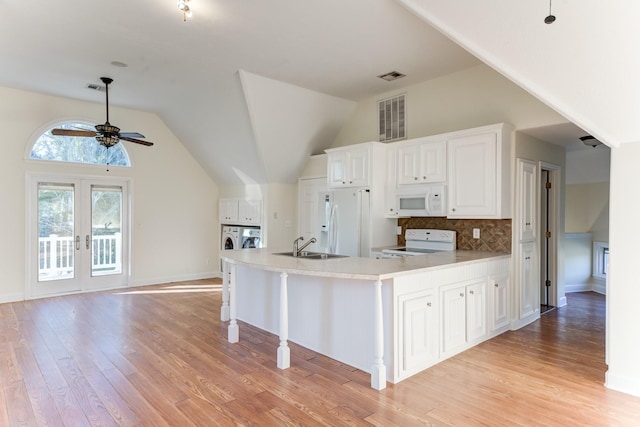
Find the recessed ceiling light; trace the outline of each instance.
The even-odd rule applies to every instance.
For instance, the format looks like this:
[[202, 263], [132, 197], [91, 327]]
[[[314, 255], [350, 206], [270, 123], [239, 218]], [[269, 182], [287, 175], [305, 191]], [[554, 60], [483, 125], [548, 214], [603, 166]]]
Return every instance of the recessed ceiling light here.
[[117, 61], [112, 61], [111, 64], [112, 65], [116, 67], [125, 68], [129, 65], [123, 62]]
[[388, 72], [388, 73], [377, 76], [378, 77], [384, 80], [388, 81], [392, 81], [407, 76], [403, 74], [396, 71], [391, 71], [393, 72]]
[[583, 143], [584, 144], [595, 148], [595, 147], [600, 145], [603, 143], [591, 135], [587, 135], [579, 138]]

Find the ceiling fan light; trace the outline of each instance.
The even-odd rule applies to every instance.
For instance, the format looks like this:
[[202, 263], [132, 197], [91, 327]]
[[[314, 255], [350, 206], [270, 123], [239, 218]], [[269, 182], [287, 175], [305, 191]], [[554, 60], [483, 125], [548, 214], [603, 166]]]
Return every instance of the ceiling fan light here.
[[180, 11], [184, 10], [187, 7], [186, 2], [185, 0], [178, 0], [177, 5]]
[[107, 148], [109, 148], [115, 145], [119, 142], [119, 138], [115, 135], [111, 135], [107, 136], [96, 136], [96, 139], [99, 143]]
[[188, 5], [185, 5], [185, 7], [183, 11], [185, 16], [185, 17], [190, 18], [192, 17], [192, 13]]

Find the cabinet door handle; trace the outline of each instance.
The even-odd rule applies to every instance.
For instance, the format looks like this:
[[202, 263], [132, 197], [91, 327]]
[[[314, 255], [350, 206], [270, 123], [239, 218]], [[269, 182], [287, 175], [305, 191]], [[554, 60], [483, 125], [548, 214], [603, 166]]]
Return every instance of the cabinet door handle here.
[[417, 181], [418, 179], [418, 177], [414, 177], [414, 180]]
[[496, 283], [495, 282], [494, 287], [498, 288], [500, 286], [498, 285], [500, 284]]
[[465, 296], [464, 293], [460, 293], [460, 295], [459, 293], [460, 297], [464, 297]]
[[80, 248], [80, 239], [79, 235], [77, 235], [75, 241], [76, 246], [76, 250], [79, 250]]
[[423, 176], [423, 180], [426, 180], [428, 178], [425, 176]]
[[427, 302], [427, 306], [430, 307], [432, 306], [432, 303], [431, 302]]
[[473, 292], [475, 291], [471, 290], [468, 292], [472, 295], [475, 293]]
[[90, 249], [90, 236], [87, 234], [85, 239], [86, 247], [87, 250]]

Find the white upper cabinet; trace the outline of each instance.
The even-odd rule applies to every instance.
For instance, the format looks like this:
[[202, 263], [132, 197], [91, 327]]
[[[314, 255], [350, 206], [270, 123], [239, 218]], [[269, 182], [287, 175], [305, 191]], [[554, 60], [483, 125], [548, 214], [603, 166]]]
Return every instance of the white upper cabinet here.
[[510, 169], [509, 164], [511, 145], [511, 128], [502, 124], [473, 129], [451, 135], [447, 142], [448, 176], [448, 218], [480, 218], [493, 219], [510, 218]]
[[239, 223], [245, 225], [260, 225], [261, 221], [262, 205], [261, 200], [242, 200], [242, 199], [238, 201], [238, 215]]
[[365, 187], [371, 185], [371, 172], [372, 157], [374, 149], [374, 144], [381, 144], [379, 143], [364, 143], [325, 150], [328, 156], [327, 161], [328, 186], [333, 187]]
[[219, 199], [219, 222], [229, 224], [234, 224], [238, 222], [238, 199]]
[[219, 221], [224, 224], [243, 225], [261, 225], [262, 213], [262, 200], [257, 200], [233, 199], [220, 199], [219, 204]]
[[446, 181], [446, 142], [443, 140], [434, 140], [431, 138], [420, 138], [397, 143], [397, 157], [398, 161], [397, 172], [397, 181], [398, 185], [407, 185], [442, 182]]

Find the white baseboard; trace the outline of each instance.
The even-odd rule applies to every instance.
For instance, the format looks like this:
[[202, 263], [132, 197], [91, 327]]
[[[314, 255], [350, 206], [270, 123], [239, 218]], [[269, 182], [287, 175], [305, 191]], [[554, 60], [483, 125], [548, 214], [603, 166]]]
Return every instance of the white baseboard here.
[[[210, 272], [159, 278], [146, 279], [134, 281], [130, 281], [129, 286], [114, 288], [109, 289], [118, 289], [137, 286], [143, 286], [175, 282], [206, 279], [213, 278], [222, 278], [222, 272], [215, 271]], [[2, 294], [0, 292], [0, 303], [7, 303], [25, 301], [26, 297], [24, 293], [12, 293]], [[36, 298], [43, 298], [47, 297], [64, 295], [66, 294], [57, 294], [53, 295], [45, 295], [39, 296]], [[110, 290], [108, 289], [100, 289], [98, 290], [84, 291], [87, 292], [92, 292], [104, 290]], [[73, 294], [73, 292], [68, 294]]]
[[588, 291], [592, 290], [592, 289], [589, 283], [579, 283], [577, 284], [566, 284], [565, 287], [565, 293], [580, 292]]
[[183, 275], [164, 277], [160, 277], [130, 281], [129, 287], [138, 286], [143, 286], [159, 284], [164, 284], [173, 282], [177, 282], [193, 280], [197, 280], [214, 278], [218, 278], [222, 277], [221, 272], [206, 272], [200, 273]]
[[23, 293], [16, 293], [14, 294], [0, 294], [0, 303], [9, 303], [13, 302], [24, 301], [25, 299], [25, 294]]
[[640, 379], [636, 378], [631, 378], [612, 374], [610, 370], [608, 370], [605, 375], [605, 386], [608, 388], [632, 395], [640, 397]]

